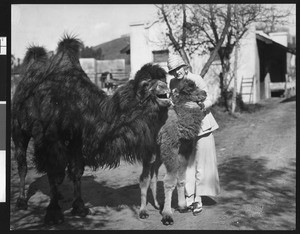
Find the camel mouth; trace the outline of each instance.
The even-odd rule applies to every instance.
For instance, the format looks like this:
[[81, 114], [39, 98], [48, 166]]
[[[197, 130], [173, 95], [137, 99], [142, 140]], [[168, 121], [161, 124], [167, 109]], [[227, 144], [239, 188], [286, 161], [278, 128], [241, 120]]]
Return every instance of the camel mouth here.
[[167, 107], [171, 105], [171, 102], [168, 96], [170, 93], [170, 91], [166, 83], [162, 81], [157, 81], [157, 82], [154, 89], [153, 88], [152, 94], [156, 95], [155, 96], [156, 101], [160, 107]]
[[155, 95], [160, 99], [167, 99], [168, 97], [168, 95], [166, 94], [157, 94], [159, 95]]
[[172, 102], [170, 98], [169, 99], [167, 94], [158, 94], [160, 95], [156, 95], [156, 100], [159, 106], [162, 107], [168, 107], [172, 105]]

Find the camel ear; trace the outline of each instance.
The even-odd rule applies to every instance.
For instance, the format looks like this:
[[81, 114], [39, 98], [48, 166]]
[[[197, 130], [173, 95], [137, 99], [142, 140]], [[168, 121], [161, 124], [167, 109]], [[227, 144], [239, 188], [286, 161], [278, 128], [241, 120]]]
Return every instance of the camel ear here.
[[179, 94], [179, 92], [177, 88], [176, 88], [172, 90], [172, 94], [173, 98], [174, 99], [178, 98]]
[[149, 80], [145, 80], [141, 82], [140, 87], [140, 92], [146, 93], [148, 91], [152, 91], [150, 90], [149, 89], [151, 84]]
[[179, 95], [179, 92], [177, 88], [176, 88], [172, 90], [172, 93], [175, 95]]
[[140, 86], [143, 90], [147, 88], [150, 84], [147, 80], [143, 80], [140, 85]]
[[138, 88], [137, 92], [140, 96], [144, 96], [147, 91], [148, 88], [150, 84], [147, 80], [142, 80], [144, 81], [141, 81], [139, 85], [139, 90]]

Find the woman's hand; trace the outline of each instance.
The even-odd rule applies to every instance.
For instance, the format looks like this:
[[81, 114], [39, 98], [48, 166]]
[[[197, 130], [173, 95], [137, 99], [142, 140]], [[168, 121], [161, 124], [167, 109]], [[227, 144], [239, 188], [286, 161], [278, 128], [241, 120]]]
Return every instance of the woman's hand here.
[[205, 107], [205, 105], [201, 102], [195, 103], [197, 102], [190, 101], [188, 102], [186, 102], [185, 105], [186, 107], [191, 108], [198, 108], [200, 106], [201, 109], [204, 109]]

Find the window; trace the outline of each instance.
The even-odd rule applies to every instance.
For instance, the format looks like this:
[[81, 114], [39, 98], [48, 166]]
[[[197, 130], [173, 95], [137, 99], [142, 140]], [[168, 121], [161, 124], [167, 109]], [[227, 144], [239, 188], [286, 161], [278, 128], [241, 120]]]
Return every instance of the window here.
[[156, 63], [167, 62], [168, 57], [169, 53], [169, 51], [167, 50], [158, 50], [160, 51], [155, 51], [151, 52], [153, 53], [153, 62]]
[[[231, 53], [232, 53], [233, 48], [231, 45], [228, 47], [222, 46], [219, 50], [219, 51], [216, 56], [215, 55], [214, 61], [220, 61], [220, 57], [219, 53], [224, 56], [225, 59], [229, 59]], [[215, 48], [211, 47], [209, 49], [210, 53], [212, 53], [214, 49]]]

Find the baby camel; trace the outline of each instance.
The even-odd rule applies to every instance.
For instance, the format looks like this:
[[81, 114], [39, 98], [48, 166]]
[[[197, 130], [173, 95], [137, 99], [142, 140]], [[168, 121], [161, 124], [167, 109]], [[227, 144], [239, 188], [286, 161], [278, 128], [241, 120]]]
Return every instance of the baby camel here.
[[[198, 135], [201, 122], [205, 115], [205, 110], [200, 106], [206, 97], [206, 92], [197, 87], [194, 81], [187, 79], [183, 79], [180, 84], [173, 94], [174, 107], [169, 108], [167, 121], [159, 131], [157, 142], [158, 142], [158, 154], [165, 166], [167, 172], [164, 179], [164, 188], [165, 200], [162, 212], [162, 222], [166, 225], [173, 224], [173, 220], [171, 206], [172, 193], [176, 185], [177, 186], [178, 200], [178, 210], [181, 212], [187, 212], [187, 207], [184, 193], [185, 179], [185, 175], [188, 159], [192, 152], [194, 141], [193, 139]], [[199, 103], [199, 107], [193, 108], [189, 108], [184, 104], [189, 101], [193, 101]]]

